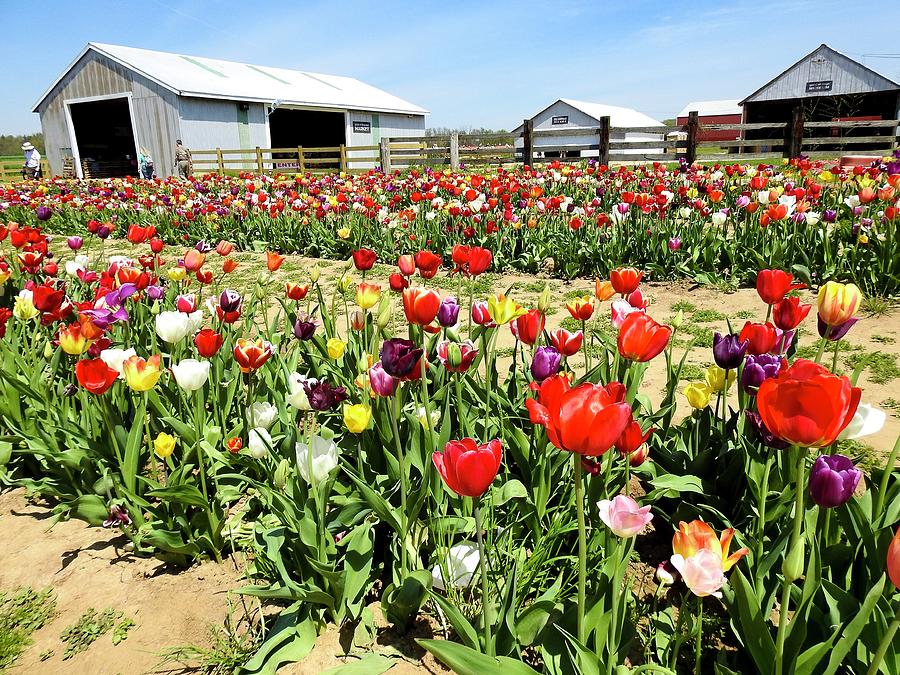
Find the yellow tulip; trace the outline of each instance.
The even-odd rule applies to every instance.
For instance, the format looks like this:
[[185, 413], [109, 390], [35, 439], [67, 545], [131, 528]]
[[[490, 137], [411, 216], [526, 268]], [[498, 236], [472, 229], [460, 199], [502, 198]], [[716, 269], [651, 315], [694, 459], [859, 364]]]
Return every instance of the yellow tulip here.
[[321, 270], [319, 265], [317, 262], [310, 271], [309, 276], [312, 283], [317, 283], [320, 277]]
[[27, 321], [39, 315], [40, 312], [36, 309], [30, 297], [22, 296], [18, 296], [15, 300], [13, 311], [13, 315], [18, 319]]
[[330, 358], [334, 360], [340, 359], [345, 350], [347, 343], [338, 338], [332, 338], [327, 341], [327, 352]]
[[368, 310], [377, 304], [381, 295], [381, 287], [376, 284], [362, 283], [358, 285], [356, 293], [356, 302], [358, 306], [364, 310]]
[[182, 267], [173, 267], [167, 271], [167, 276], [170, 281], [177, 282], [183, 281], [186, 277], [187, 273], [186, 269]]
[[716, 365], [712, 365], [707, 368], [705, 375], [706, 385], [714, 392], [720, 392], [727, 389], [735, 381], [737, 373], [737, 369], [732, 369], [728, 371], [728, 380], [726, 386], [725, 377], [725, 370]]
[[513, 300], [508, 298], [503, 294], [492, 296], [488, 299], [488, 312], [492, 320], [498, 325], [503, 325], [508, 323], [517, 318], [526, 314], [526, 310]]
[[165, 432], [160, 432], [154, 441], [154, 451], [157, 456], [162, 459], [165, 459], [169, 457], [173, 454], [177, 439], [173, 436]]
[[162, 372], [160, 365], [160, 355], [157, 354], [145, 360], [135, 355], [130, 357], [123, 362], [122, 369], [126, 384], [133, 390], [139, 392], [147, 391], [154, 388], [161, 376]]
[[65, 328], [60, 330], [58, 336], [59, 344], [63, 351], [70, 355], [79, 355], [85, 352], [91, 344], [82, 333], [80, 324], [75, 323]]
[[688, 384], [684, 392], [688, 402], [692, 407], [698, 410], [705, 408], [709, 405], [711, 397], [714, 392], [709, 386], [704, 383], [698, 382]]
[[11, 275], [11, 272], [7, 269], [0, 268], [0, 286], [4, 285]]
[[356, 434], [360, 434], [368, 428], [372, 416], [372, 412], [370, 406], [363, 403], [351, 405], [344, 405], [343, 410], [343, 417], [345, 425], [350, 432]]
[[864, 234], [860, 234], [857, 240], [859, 244], [863, 245], [867, 244], [869, 240], [868, 236]]
[[345, 240], [350, 237], [351, 232], [349, 228], [341, 228], [337, 230], [337, 235], [340, 239]]
[[818, 306], [818, 315], [827, 326], [839, 326], [850, 320], [859, 308], [863, 297], [859, 288], [854, 283], [845, 284], [833, 281], [829, 281], [819, 289], [817, 302]]

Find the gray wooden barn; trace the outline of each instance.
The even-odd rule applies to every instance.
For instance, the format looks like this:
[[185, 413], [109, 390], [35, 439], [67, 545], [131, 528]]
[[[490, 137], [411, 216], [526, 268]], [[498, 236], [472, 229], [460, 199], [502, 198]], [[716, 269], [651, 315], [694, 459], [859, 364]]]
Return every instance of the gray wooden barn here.
[[61, 174], [65, 157], [72, 157], [79, 177], [87, 166], [92, 176], [137, 175], [137, 157], [142, 148], [151, 154], [158, 176], [171, 175], [176, 138], [196, 149], [236, 149], [308, 147], [361, 146], [377, 145], [382, 137], [422, 136], [427, 110], [356, 79], [90, 42], [33, 106], [39, 112], [51, 173]]

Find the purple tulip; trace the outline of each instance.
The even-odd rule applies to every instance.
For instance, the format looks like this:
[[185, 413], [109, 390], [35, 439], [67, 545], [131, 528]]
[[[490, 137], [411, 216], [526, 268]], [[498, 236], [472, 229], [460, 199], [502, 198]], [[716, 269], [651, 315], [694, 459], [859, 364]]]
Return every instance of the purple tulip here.
[[199, 240], [195, 246], [195, 250], [201, 253], [207, 253], [212, 250], [212, 246], [204, 240]]
[[224, 289], [219, 296], [219, 307], [224, 313], [237, 312], [241, 305], [241, 296], [237, 291], [230, 289]]
[[676, 236], [669, 239], [668, 242], [668, 248], [672, 251], [679, 251], [682, 245], [682, 241], [681, 238]]
[[83, 245], [84, 242], [82, 237], [77, 235], [68, 237], [67, 242], [68, 247], [72, 250], [75, 251], [79, 250]]
[[161, 300], [165, 295], [165, 288], [160, 285], [153, 285], [146, 287], [147, 295], [150, 300], [154, 302]]
[[761, 383], [765, 380], [776, 376], [780, 369], [781, 362], [780, 357], [773, 354], [763, 354], [759, 355], [749, 355], [744, 364], [741, 377], [741, 385], [744, 391], [755, 394]]
[[854, 316], [842, 324], [830, 327], [830, 331], [828, 331], [829, 326], [821, 318], [817, 316], [817, 327], [820, 337], [826, 338], [826, 333], [828, 341], [837, 341], [843, 338], [854, 324], [859, 320]]
[[836, 220], [837, 216], [837, 212], [833, 209], [826, 209], [822, 215], [822, 220], [827, 223], [832, 223]]
[[48, 207], [44, 206], [40, 206], [36, 209], [35, 214], [37, 219], [42, 222], [47, 221], [51, 218], [53, 214], [52, 210]]
[[317, 327], [315, 322], [309, 317], [305, 315], [299, 315], [295, 323], [293, 331], [295, 336], [298, 339], [304, 341], [310, 340], [313, 336]]
[[744, 356], [749, 345], [749, 341], [745, 340], [742, 342], [737, 334], [731, 334], [723, 336], [720, 333], [716, 332], [713, 339], [713, 348], [714, 360], [719, 367], [728, 370], [734, 370], [738, 368], [743, 361]]
[[782, 354], [786, 352], [793, 342], [796, 334], [796, 330], [789, 330], [785, 331], [776, 327], [776, 342], [772, 349], [773, 353]]
[[410, 340], [399, 338], [385, 339], [380, 352], [380, 359], [383, 368], [391, 377], [401, 378], [409, 375], [418, 363], [423, 354], [423, 349]]
[[862, 471], [857, 468], [850, 459], [842, 455], [822, 455], [815, 462], [811, 471], [809, 482], [809, 491], [811, 499], [820, 507], [833, 508], [842, 505], [850, 499], [862, 477]]
[[745, 195], [740, 195], [735, 201], [735, 206], [739, 208], [746, 208], [750, 203], [750, 198]]
[[111, 229], [108, 225], [103, 225], [98, 228], [97, 235], [100, 239], [105, 239], [109, 237], [111, 233]]
[[376, 395], [384, 397], [392, 396], [396, 390], [398, 381], [386, 372], [379, 361], [373, 367], [369, 369], [369, 379], [372, 390]]
[[746, 418], [759, 441], [766, 446], [775, 449], [786, 449], [790, 444], [773, 435], [767, 428], [762, 420], [761, 416], [756, 412], [745, 410]]
[[537, 382], [541, 382], [559, 372], [561, 361], [561, 355], [554, 347], [544, 346], [540, 346], [535, 351], [530, 370], [533, 377]]
[[454, 296], [449, 296], [444, 298], [439, 307], [437, 315], [437, 319], [439, 324], [444, 327], [453, 327], [457, 322], [460, 310], [459, 304]]
[[347, 392], [343, 386], [335, 387], [324, 381], [309, 380], [303, 383], [311, 409], [318, 411], [326, 411], [332, 409], [348, 398]]
[[101, 524], [105, 528], [124, 526], [131, 525], [132, 521], [127, 511], [122, 507], [118, 505], [112, 505], [109, 510], [109, 517]]

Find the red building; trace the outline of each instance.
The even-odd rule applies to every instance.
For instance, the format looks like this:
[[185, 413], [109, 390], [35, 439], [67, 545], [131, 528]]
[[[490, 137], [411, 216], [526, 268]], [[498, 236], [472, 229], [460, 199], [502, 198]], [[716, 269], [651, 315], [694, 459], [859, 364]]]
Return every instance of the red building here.
[[698, 139], [699, 143], [713, 143], [720, 141], [740, 140], [741, 134], [740, 130], [704, 130], [702, 125], [723, 124], [740, 124], [742, 120], [742, 110], [738, 100], [716, 100], [712, 101], [701, 101], [688, 103], [677, 116], [676, 124], [680, 126], [687, 124], [690, 111], [697, 111], [701, 128]]

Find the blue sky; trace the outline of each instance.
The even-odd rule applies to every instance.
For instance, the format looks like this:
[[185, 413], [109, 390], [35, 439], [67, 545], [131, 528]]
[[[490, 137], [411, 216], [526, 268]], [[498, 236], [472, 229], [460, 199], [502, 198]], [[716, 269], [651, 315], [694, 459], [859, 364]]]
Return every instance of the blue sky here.
[[636, 108], [658, 119], [672, 116], [690, 100], [744, 97], [823, 41], [893, 78], [900, 79], [900, 59], [876, 58], [865, 54], [899, 53], [900, 0], [737, 0], [725, 3], [702, 0], [689, 2], [574, 0], [475, 2], [456, 0], [448, 2], [269, 1], [144, 0], [140, 2], [104, 0], [3, 1], [6, 34], [0, 44], [0, 133], [24, 133], [39, 129], [39, 118], [30, 112], [33, 103], [89, 40], [356, 77], [431, 110], [428, 126], [479, 126], [511, 128], [562, 96]]

